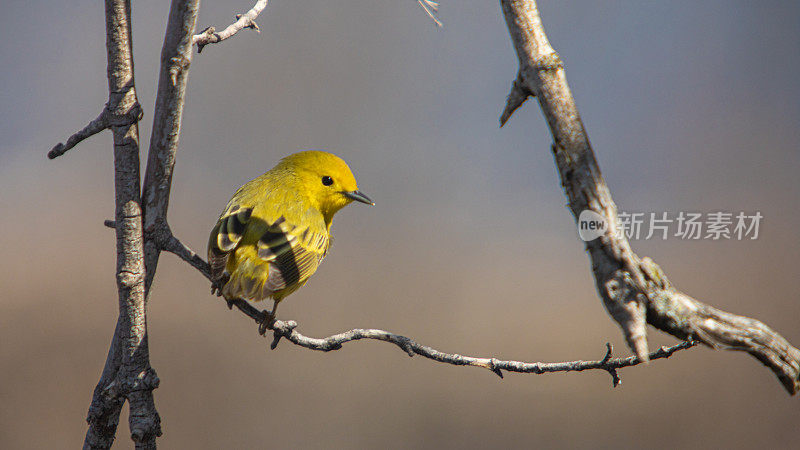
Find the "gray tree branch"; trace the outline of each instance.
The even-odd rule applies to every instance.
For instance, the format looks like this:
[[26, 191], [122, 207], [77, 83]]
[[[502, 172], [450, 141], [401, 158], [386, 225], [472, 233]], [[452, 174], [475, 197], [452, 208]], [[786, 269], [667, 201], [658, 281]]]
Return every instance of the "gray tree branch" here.
[[82, 129], [70, 136], [65, 143], [58, 143], [47, 155], [49, 159], [54, 159], [62, 155], [82, 141], [108, 128], [108, 124], [106, 111], [105, 107], [102, 112], [93, 120]]
[[157, 229], [159, 224], [166, 223], [174, 167], [178, 147], [185, 92], [192, 55], [192, 39], [195, 29], [200, 0], [172, 0], [161, 55], [158, 86], [147, 163], [142, 191], [144, 240], [143, 253], [143, 262], [146, 274], [143, 285], [145, 306], [149, 301], [160, 255], [160, 247], [153, 242], [153, 230]]
[[192, 42], [197, 45], [197, 50], [200, 54], [207, 44], [218, 43], [231, 37], [243, 29], [248, 28], [260, 33], [260, 29], [255, 21], [257, 17], [263, 10], [267, 6], [268, 0], [258, 0], [250, 10], [244, 14], [236, 14], [236, 21], [218, 33], [213, 26], [207, 28], [202, 32], [193, 36]]
[[145, 289], [148, 297], [156, 272], [160, 250], [149, 236], [166, 221], [169, 203], [173, 173], [177, 154], [185, 93], [192, 56], [192, 42], [200, 0], [172, 0], [161, 56], [158, 87], [143, 190], [144, 213], [145, 247], [145, 262], [146, 272]]
[[[274, 350], [282, 337], [294, 344], [308, 349], [327, 352], [340, 349], [347, 342], [368, 339], [392, 343], [410, 356], [419, 355], [438, 362], [461, 366], [472, 366], [488, 369], [502, 378], [502, 371], [539, 374], [557, 372], [595, 370], [606, 370], [612, 377], [612, 383], [615, 387], [621, 383], [617, 369], [638, 365], [651, 359], [669, 358], [675, 352], [693, 347], [698, 342], [689, 340], [671, 347], [662, 347], [645, 358], [634, 356], [626, 358], [612, 358], [612, 348], [610, 343], [606, 343], [607, 351], [603, 359], [595, 361], [576, 361], [549, 363], [535, 362], [531, 363], [525, 362], [466, 356], [442, 352], [431, 347], [420, 344], [408, 337], [377, 329], [354, 329], [323, 338], [308, 337], [296, 331], [298, 324], [294, 321], [273, 320], [267, 327], [273, 331], [273, 339], [269, 347]], [[168, 228], [164, 227], [153, 237], [163, 250], [174, 254], [194, 267], [209, 280], [213, 282], [207, 262], [173, 235]], [[259, 332], [264, 335], [266, 314], [242, 299], [227, 300], [229, 308], [235, 306], [259, 325]]]
[[[260, 33], [260, 29], [255, 20], [267, 5], [268, 0], [258, 0], [250, 10], [244, 14], [239, 14], [235, 15], [236, 21], [218, 33], [213, 25], [206, 28], [200, 33], [193, 36], [193, 43], [197, 45], [197, 50], [200, 54], [206, 45], [211, 44], [218, 43], [230, 38], [242, 30], [248, 28]], [[417, 2], [423, 10], [434, 22], [439, 27], [443, 26], [436, 16], [439, 7], [439, 3], [429, 0], [417, 0]]]
[[99, 115], [82, 129], [70, 136], [66, 142], [57, 144], [47, 155], [49, 159], [54, 159], [62, 155], [84, 140], [100, 132], [113, 126], [122, 126], [134, 124], [141, 120], [143, 115], [143, 111], [137, 102], [127, 111], [121, 113], [124, 115], [114, 115], [119, 112], [114, 109], [109, 109], [107, 104]]
[[119, 316], [103, 373], [95, 389], [87, 420], [89, 424], [83, 448], [110, 448], [113, 442], [122, 406], [126, 400], [130, 406], [129, 424], [132, 438], [138, 448], [155, 448], [155, 437], [161, 434], [160, 419], [153, 400], [152, 391], [158, 384], [158, 377], [150, 366], [145, 311], [142, 211], [140, 193], [138, 120], [142, 117], [135, 89], [129, 0], [106, 0], [105, 4], [109, 97], [105, 111], [88, 128], [96, 132], [108, 127], [113, 133], [115, 172], [115, 220], [117, 243], [117, 284], [119, 296]]
[[502, 9], [519, 61], [519, 71], [500, 120], [503, 125], [528, 96], [536, 95], [554, 140], [552, 149], [563, 187], [576, 222], [583, 210], [591, 210], [603, 216], [610, 227], [604, 236], [586, 243], [598, 291], [608, 312], [619, 324], [629, 345], [640, 358], [647, 359], [646, 323], [681, 339], [696, 339], [713, 348], [722, 348], [748, 352], [771, 369], [789, 393], [793, 394], [800, 390], [800, 351], [780, 335], [759, 321], [721, 311], [698, 301], [674, 288], [656, 263], [648, 258], [640, 258], [631, 250], [628, 240], [617, 232], [620, 226], [616, 207], [601, 173], [567, 82], [562, 62], [548, 41], [534, 0], [501, 0]]

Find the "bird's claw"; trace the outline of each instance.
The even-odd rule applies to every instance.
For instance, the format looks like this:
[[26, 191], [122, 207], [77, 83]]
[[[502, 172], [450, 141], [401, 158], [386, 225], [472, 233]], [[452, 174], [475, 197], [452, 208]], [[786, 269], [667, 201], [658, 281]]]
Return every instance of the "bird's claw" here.
[[[223, 274], [223, 276], [217, 280], [212, 282], [211, 287], [211, 291], [212, 295], [221, 296], [223, 295], [223, 288], [228, 282], [230, 277], [226, 274]], [[229, 307], [231, 306], [229, 301]]]
[[264, 315], [262, 319], [259, 324], [259, 334], [263, 336], [266, 334], [266, 331], [272, 329], [275, 321], [275, 314], [270, 311], [264, 311]]

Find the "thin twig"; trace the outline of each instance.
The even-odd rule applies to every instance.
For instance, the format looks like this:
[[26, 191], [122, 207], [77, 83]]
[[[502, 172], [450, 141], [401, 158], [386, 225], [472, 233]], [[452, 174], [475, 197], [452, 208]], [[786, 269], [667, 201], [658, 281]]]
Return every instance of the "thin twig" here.
[[439, 5], [438, 3], [433, 1], [427, 0], [416, 0], [420, 6], [432, 20], [433, 20], [437, 27], [442, 27], [443, 25], [441, 21], [436, 17], [436, 13], [438, 13]]
[[[624, 358], [611, 358], [611, 344], [607, 343], [606, 357], [596, 361], [575, 361], [548, 363], [535, 362], [531, 363], [518, 361], [466, 356], [442, 352], [431, 347], [419, 344], [410, 338], [379, 329], [354, 329], [324, 338], [314, 338], [305, 336], [296, 331], [297, 323], [293, 321], [276, 321], [272, 325], [274, 339], [271, 348], [276, 348], [278, 340], [282, 337], [301, 347], [325, 352], [340, 349], [344, 343], [364, 339], [380, 340], [394, 344], [411, 356], [416, 354], [435, 361], [455, 365], [481, 367], [491, 371], [502, 378], [502, 371], [540, 374], [544, 373], [591, 370], [606, 370], [612, 377], [613, 386], [621, 383], [616, 369], [638, 365], [645, 361], [636, 356]], [[667, 358], [674, 353], [697, 345], [697, 341], [689, 340], [671, 347], [662, 347], [649, 354], [649, 360]], [[234, 306], [240, 307], [240, 303], [235, 301]]]
[[65, 143], [59, 143], [50, 150], [47, 155], [49, 159], [54, 159], [62, 155], [82, 141], [110, 127], [107, 118], [106, 108], [104, 108], [102, 112], [93, 120], [83, 128], [69, 137]]
[[258, 0], [253, 7], [246, 14], [236, 14], [236, 21], [220, 32], [218, 34], [214, 27], [208, 27], [202, 32], [193, 36], [193, 44], [197, 44], [198, 53], [201, 53], [203, 49], [206, 45], [223, 41], [231, 37], [243, 29], [248, 28], [255, 30], [256, 32], [260, 32], [260, 29], [255, 21], [256, 17], [262, 12], [267, 5], [268, 0]]
[[49, 159], [53, 159], [62, 155], [84, 140], [106, 129], [116, 126], [122, 126], [131, 125], [141, 120], [143, 116], [143, 111], [139, 103], [135, 102], [127, 111], [121, 113], [116, 110], [110, 110], [107, 105], [99, 115], [82, 129], [69, 137], [66, 143], [59, 143], [50, 150], [47, 155]]
[[211, 275], [210, 268], [207, 262], [195, 252], [170, 233], [167, 237], [165, 242], [161, 246], [162, 250], [172, 253], [176, 255], [188, 263], [199, 271], [208, 279], [211, 280]]
[[[341, 349], [344, 343], [366, 339], [377, 340], [392, 343], [411, 356], [418, 355], [438, 362], [461, 366], [472, 366], [488, 369], [502, 378], [502, 371], [539, 374], [557, 372], [596, 370], [605, 370], [610, 374], [615, 387], [621, 382], [616, 370], [625, 367], [635, 366], [647, 361], [636, 356], [624, 358], [612, 358], [612, 347], [610, 343], [606, 343], [607, 349], [604, 359], [593, 361], [574, 361], [550, 363], [535, 362], [531, 363], [518, 361], [475, 357], [446, 353], [418, 343], [410, 338], [383, 330], [375, 329], [354, 329], [323, 338], [308, 337], [296, 331], [298, 324], [294, 321], [275, 320], [267, 327], [273, 331], [273, 340], [270, 345], [272, 349], [276, 348], [282, 337], [294, 344], [308, 349], [326, 352]], [[194, 267], [209, 280], [211, 279], [209, 266], [201, 257], [173, 235], [170, 235], [163, 240], [162, 250], [173, 253]], [[226, 300], [229, 307], [234, 306], [261, 326], [264, 322], [267, 315], [242, 299]], [[690, 339], [674, 346], [661, 348], [649, 354], [650, 360], [667, 358], [678, 351], [693, 347], [699, 343]], [[166, 232], [167, 228], [161, 231]]]
[[[260, 29], [255, 20], [267, 5], [268, 0], [259, 0], [247, 13], [235, 15], [236, 21], [218, 33], [213, 25], [206, 28], [200, 33], [193, 36], [193, 44], [196, 44], [198, 53], [201, 53], [203, 49], [206, 45], [220, 42], [230, 38], [243, 29], [248, 28], [260, 33]], [[417, 2], [426, 14], [433, 20], [437, 27], [442, 27], [443, 25], [436, 15], [439, 7], [439, 3], [429, 0], [417, 0]]]

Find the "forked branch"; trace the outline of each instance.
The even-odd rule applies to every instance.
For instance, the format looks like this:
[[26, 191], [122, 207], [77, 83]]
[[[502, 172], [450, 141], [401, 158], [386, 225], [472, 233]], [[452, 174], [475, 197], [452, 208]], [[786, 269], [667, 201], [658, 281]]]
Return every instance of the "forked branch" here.
[[62, 155], [84, 140], [90, 137], [114, 126], [123, 126], [136, 124], [143, 118], [143, 111], [137, 101], [129, 110], [121, 114], [115, 114], [116, 108], [109, 109], [107, 104], [98, 116], [83, 128], [69, 137], [65, 143], [59, 143], [50, 150], [47, 155], [49, 159], [54, 159]]
[[629, 243], [621, 232], [616, 207], [601, 173], [566, 79], [562, 62], [548, 41], [534, 0], [501, 0], [502, 9], [519, 61], [519, 71], [500, 120], [504, 124], [529, 95], [535, 94], [553, 136], [553, 152], [563, 187], [576, 222], [585, 210], [601, 215], [609, 226], [605, 235], [586, 243], [598, 291], [609, 314], [618, 322], [629, 345], [640, 358], [647, 358], [646, 323], [681, 339], [699, 340], [710, 347], [746, 351], [770, 368], [790, 394], [800, 391], [800, 351], [779, 334], [757, 320], [720, 311], [685, 294], [673, 287], [658, 265], [649, 258], [641, 258], [632, 251]]
[[193, 36], [192, 42], [197, 45], [198, 53], [201, 53], [203, 49], [206, 45], [223, 41], [231, 37], [243, 29], [248, 28], [260, 33], [260, 29], [255, 21], [257, 17], [267, 6], [268, 0], [258, 0], [250, 10], [244, 14], [236, 14], [236, 21], [220, 32], [216, 32], [215, 27], [208, 27], [202, 32]]

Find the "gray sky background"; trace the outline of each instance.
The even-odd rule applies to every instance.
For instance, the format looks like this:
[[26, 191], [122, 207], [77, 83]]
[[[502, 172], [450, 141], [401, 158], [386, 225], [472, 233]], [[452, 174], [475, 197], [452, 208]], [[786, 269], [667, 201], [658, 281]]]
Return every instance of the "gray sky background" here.
[[[191, 69], [170, 211], [171, 227], [186, 244], [203, 253], [209, 229], [236, 188], [298, 149], [325, 148], [347, 159], [376, 208], [351, 206], [336, 216], [332, 251], [311, 282], [281, 305], [281, 316], [299, 321], [303, 333], [320, 336], [355, 327], [385, 328], [448, 352], [534, 361], [598, 359], [607, 340], [627, 355], [618, 328], [605, 313], [595, 291], [583, 247], [574, 230], [549, 149], [551, 138], [535, 101], [523, 106], [502, 130], [497, 121], [518, 65], [497, 1], [442, 1], [443, 29], [437, 29], [413, 0], [309, 0], [301, 2], [272, 1], [258, 20], [262, 33], [245, 32], [196, 56]], [[270, 353], [253, 324], [209, 295], [206, 280], [167, 254], [160, 265], [150, 312], [152, 361], [163, 382], [156, 393], [167, 448], [276, 447], [369, 447], [602, 446], [790, 448], [799, 440], [800, 409], [769, 372], [747, 355], [698, 349], [621, 372], [623, 386], [611, 390], [608, 374], [508, 375], [502, 382], [486, 371], [444, 366], [402, 353], [382, 343], [353, 343], [336, 353], [320, 354], [285, 344]], [[569, 81], [604, 174], [619, 207], [623, 211], [760, 211], [764, 216], [758, 241], [634, 241], [634, 251], [655, 258], [679, 288], [722, 309], [759, 318], [800, 346], [798, 275], [800, 204], [800, 3], [788, 1], [546, 2], [539, 5], [550, 40], [564, 61]], [[0, 21], [0, 175], [0, 287], [0, 404], [0, 448], [31, 448], [80, 445], [91, 393], [101, 370], [116, 315], [113, 233], [101, 224], [113, 215], [111, 135], [95, 136], [56, 161], [47, 161], [46, 152], [97, 115], [107, 96], [103, 10], [99, 1], [3, 1]], [[145, 115], [140, 130], [145, 149], [149, 140], [157, 70], [168, 2], [138, 0], [133, 6], [136, 84]], [[197, 27], [226, 25], [253, 2], [204, 2]], [[675, 340], [650, 329], [651, 348]], [[127, 448], [127, 425], [120, 425], [119, 440]]]

